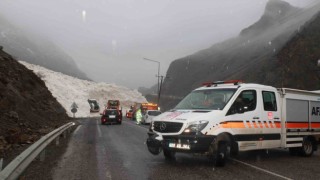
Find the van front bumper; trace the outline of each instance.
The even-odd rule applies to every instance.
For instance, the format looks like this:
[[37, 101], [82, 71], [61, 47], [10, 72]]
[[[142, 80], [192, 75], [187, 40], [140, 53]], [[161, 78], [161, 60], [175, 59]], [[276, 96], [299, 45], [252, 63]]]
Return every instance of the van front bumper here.
[[[155, 147], [153, 148], [157, 148], [155, 146], [159, 146], [158, 148], [160, 148], [171, 151], [175, 152], [194, 153], [201, 153], [208, 152], [209, 150], [210, 145], [215, 141], [216, 136], [199, 134], [197, 135], [163, 135], [161, 141], [155, 138], [159, 135], [155, 134], [157, 133], [149, 132], [149, 137], [147, 140], [147, 144], [149, 149], [149, 145]], [[152, 153], [155, 154], [157, 153]]]
[[209, 135], [204, 135], [200, 134], [202, 135], [185, 135], [167, 136], [163, 136], [162, 148], [165, 149], [176, 152], [199, 153], [203, 153], [208, 151], [210, 146], [214, 141], [215, 140], [215, 136]]

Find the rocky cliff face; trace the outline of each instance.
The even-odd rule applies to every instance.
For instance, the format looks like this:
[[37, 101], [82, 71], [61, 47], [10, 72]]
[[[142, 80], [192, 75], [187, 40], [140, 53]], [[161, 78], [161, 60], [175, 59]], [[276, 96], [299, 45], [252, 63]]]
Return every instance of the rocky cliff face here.
[[302, 89], [313, 90], [320, 90], [320, 67], [317, 66], [317, 64], [320, 59], [320, 13], [318, 13], [313, 19], [306, 23], [304, 27], [290, 40], [286, 44], [276, 56], [277, 60], [277, 68], [275, 72], [282, 78], [279, 79], [275, 79], [273, 83], [279, 87], [286, 87]]
[[27, 144], [36, 141], [40, 136], [49, 132], [55, 128], [67, 122], [68, 118], [64, 109], [56, 100], [49, 91], [42, 80], [38, 77], [30, 70], [29, 70], [12, 58], [13, 57], [0, 49], [0, 158], [5, 156], [6, 152], [20, 144]]
[[[267, 4], [264, 14], [259, 21], [242, 31], [239, 36], [221, 43], [214, 45], [211, 47], [189, 56], [173, 61], [170, 66], [167, 73], [172, 78], [165, 80], [163, 87], [163, 93], [167, 96], [181, 97], [185, 95], [195, 88], [200, 86], [202, 82], [232, 79], [241, 79], [247, 82], [260, 83], [280, 87], [283, 85], [289, 85], [294, 88], [313, 89], [317, 87], [305, 86], [305, 84], [289, 83], [292, 79], [287, 77], [300, 77], [299, 83], [306, 79], [310, 75], [300, 75], [301, 72], [311, 73], [305, 69], [315, 68], [315, 60], [309, 61], [308, 68], [304, 68], [305, 62], [300, 57], [311, 56], [309, 50], [302, 50], [298, 51], [294, 48], [298, 48], [291, 43], [297, 42], [300, 48], [304, 48], [305, 45], [312, 46], [318, 42], [315, 37], [309, 38], [310, 44], [302, 44], [303, 40], [295, 40], [297, 36], [302, 36], [312, 23], [307, 21], [314, 21], [317, 13], [320, 9], [320, 4], [308, 9], [299, 9], [279, 0], [270, 0]], [[299, 57], [301, 61], [289, 62], [292, 57]], [[314, 53], [312, 57], [317, 57], [316, 52], [320, 49], [312, 48]], [[288, 73], [282, 73], [283, 69], [287, 69]], [[314, 77], [312, 80], [318, 79]], [[311, 31], [316, 32], [316, 29]]]

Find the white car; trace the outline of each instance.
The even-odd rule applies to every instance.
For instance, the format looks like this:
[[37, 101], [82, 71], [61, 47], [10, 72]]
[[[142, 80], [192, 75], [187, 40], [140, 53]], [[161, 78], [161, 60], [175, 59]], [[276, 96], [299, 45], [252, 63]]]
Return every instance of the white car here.
[[147, 124], [151, 123], [154, 117], [160, 115], [161, 113], [161, 111], [157, 110], [147, 110], [143, 116], [142, 119], [142, 124]]

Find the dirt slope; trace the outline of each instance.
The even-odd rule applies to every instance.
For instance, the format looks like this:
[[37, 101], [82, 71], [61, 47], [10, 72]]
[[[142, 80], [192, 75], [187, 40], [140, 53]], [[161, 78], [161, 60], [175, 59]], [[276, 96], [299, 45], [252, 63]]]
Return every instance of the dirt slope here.
[[0, 125], [0, 158], [7, 156], [7, 153], [24, 145], [22, 144], [29, 144], [40, 138], [40, 136], [49, 132], [55, 128], [67, 122], [68, 118], [64, 109], [56, 100], [49, 91], [42, 80], [36, 76], [33, 72], [29, 70], [12, 58], [12, 56], [3, 51], [1, 46], [0, 48]]

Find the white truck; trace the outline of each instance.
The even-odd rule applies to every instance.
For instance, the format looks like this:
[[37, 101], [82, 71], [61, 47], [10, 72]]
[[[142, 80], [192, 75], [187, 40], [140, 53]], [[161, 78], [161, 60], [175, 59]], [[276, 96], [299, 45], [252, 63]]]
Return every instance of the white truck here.
[[204, 86], [194, 90], [181, 101], [175, 108], [156, 117], [150, 125], [147, 142], [148, 149], [152, 154], [156, 155], [163, 151], [165, 158], [173, 158], [176, 152], [204, 154], [212, 158], [217, 166], [223, 166], [229, 155], [236, 154], [240, 151], [258, 150], [276, 148], [288, 148], [290, 153], [295, 154], [300, 154], [304, 156], [310, 156], [316, 151], [320, 136], [320, 93], [315, 92], [284, 88], [279, 89], [269, 86], [254, 84], [246, 84], [236, 80], [232, 80], [224, 82], [204, 83]]

